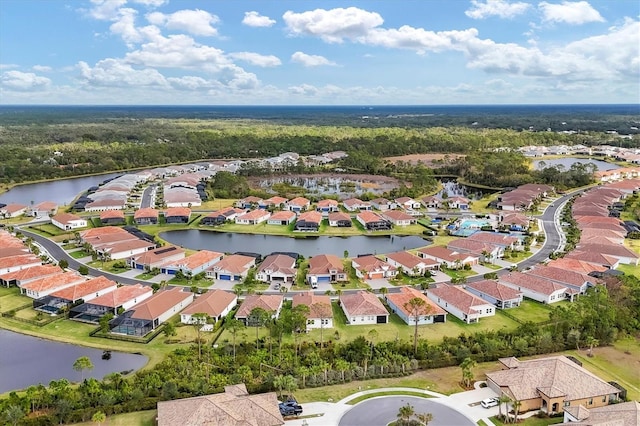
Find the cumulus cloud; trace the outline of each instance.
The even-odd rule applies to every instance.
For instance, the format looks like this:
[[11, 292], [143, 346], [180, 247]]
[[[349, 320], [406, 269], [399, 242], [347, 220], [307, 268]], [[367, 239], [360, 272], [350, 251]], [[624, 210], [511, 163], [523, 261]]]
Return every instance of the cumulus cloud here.
[[151, 7], [158, 7], [166, 3], [168, 3], [168, 0], [132, 0], [133, 3], [143, 4], [143, 5]]
[[151, 68], [139, 69], [135, 69], [130, 65], [125, 63], [117, 59], [109, 58], [99, 61], [94, 67], [90, 67], [85, 61], [78, 62], [78, 66], [81, 80], [90, 85], [95, 86], [117, 87], [138, 86], [167, 86], [166, 78], [156, 70]]
[[198, 9], [194, 10], [183, 10], [177, 11], [171, 14], [164, 14], [160, 12], [155, 12], [151, 13], [146, 16], [149, 22], [155, 25], [163, 26], [171, 30], [185, 31], [193, 35], [206, 36], [215, 36], [219, 32], [212, 26], [219, 22], [219, 17], [203, 10]]
[[39, 91], [44, 90], [51, 85], [51, 80], [45, 77], [39, 76], [33, 73], [26, 73], [15, 70], [4, 72], [0, 80], [0, 85], [8, 90], [29, 92], [30, 91]]
[[167, 78], [167, 80], [171, 85], [171, 86], [177, 90], [188, 91], [197, 91], [201, 90], [212, 89], [220, 85], [215, 83], [217, 82], [204, 79], [204, 78], [196, 76], [184, 76], [179, 78], [173, 77]]
[[49, 66], [39, 65], [35, 65], [31, 68], [35, 71], [40, 72], [51, 72], [52, 70], [53, 69]]
[[565, 23], [573, 25], [578, 25], [591, 22], [604, 22], [605, 20], [596, 9], [595, 9], [586, 1], [580, 1], [576, 2], [564, 1], [559, 4], [553, 4], [543, 1], [538, 6], [543, 15], [543, 20], [549, 22], [554, 22]]
[[16, 64], [4, 64], [0, 63], [0, 70], [5, 69], [19, 68], [20, 67]]
[[472, 5], [471, 8], [465, 11], [465, 15], [473, 19], [485, 19], [492, 16], [496, 16], [501, 18], [510, 19], [522, 14], [526, 12], [530, 8], [530, 4], [522, 2], [518, 2], [510, 3], [506, 0], [485, 0], [484, 2], [480, 0], [471, 0]]
[[260, 15], [257, 11], [250, 11], [245, 13], [245, 15], [242, 21], [242, 24], [252, 27], [270, 27], [276, 23], [276, 21], [272, 19], [267, 16]]
[[325, 41], [331, 43], [340, 43], [347, 39], [354, 40], [366, 35], [373, 29], [383, 24], [384, 20], [378, 13], [366, 11], [355, 7], [337, 8], [329, 10], [318, 9], [301, 13], [297, 13], [290, 11], [284, 13], [283, 18], [288, 30], [291, 35], [307, 35], [319, 37]]
[[228, 54], [231, 58], [243, 61], [251, 64], [256, 66], [265, 67], [275, 67], [281, 65], [281, 62], [279, 58], [273, 55], [262, 55], [257, 53], [251, 52], [236, 52]]
[[336, 65], [335, 63], [322, 56], [318, 55], [309, 55], [299, 51], [296, 51], [291, 57], [292, 62], [301, 64], [306, 67], [328, 66], [332, 66]]
[[127, 3], [127, 0], [91, 0], [92, 7], [88, 11], [89, 15], [95, 19], [108, 21], [117, 18], [119, 9]]

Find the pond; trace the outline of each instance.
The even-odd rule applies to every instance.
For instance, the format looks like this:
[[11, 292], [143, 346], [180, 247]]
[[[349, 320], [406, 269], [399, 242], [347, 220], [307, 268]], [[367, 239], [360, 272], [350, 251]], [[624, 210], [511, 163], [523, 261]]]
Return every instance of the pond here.
[[308, 195], [336, 195], [343, 199], [356, 197], [364, 193], [371, 193], [376, 195], [380, 195], [393, 189], [398, 187], [399, 183], [396, 179], [384, 176], [362, 175], [342, 175], [316, 174], [314, 175], [301, 175], [283, 176], [254, 180], [254, 185], [267, 192], [272, 193], [277, 193], [279, 188], [283, 190], [280, 192], [303, 192]]
[[44, 201], [51, 201], [56, 203], [61, 206], [71, 203], [81, 192], [85, 192], [89, 187], [97, 185], [108, 179], [122, 175], [124, 173], [112, 173], [110, 174], [98, 175], [56, 180], [31, 184], [19, 185], [0, 195], [0, 203], [8, 204], [15, 203], [21, 204], [29, 206], [33, 201], [34, 205]]
[[441, 180], [442, 189], [435, 195], [440, 198], [444, 198], [445, 193], [447, 198], [456, 197], [458, 196], [466, 198], [470, 200], [477, 200], [481, 198], [487, 194], [494, 191], [483, 190], [463, 185], [454, 180]]
[[173, 244], [199, 250], [205, 249], [225, 253], [246, 252], [257, 253], [267, 255], [275, 251], [282, 252], [294, 252], [307, 257], [322, 254], [333, 254], [342, 258], [346, 249], [350, 257], [354, 257], [360, 254], [380, 254], [423, 247], [431, 243], [419, 236], [357, 236], [341, 237], [319, 236], [307, 236], [307, 238], [293, 238], [281, 236], [231, 233], [225, 233], [197, 230], [178, 230], [161, 233], [160, 237]]
[[50, 381], [65, 378], [70, 381], [80, 382], [82, 373], [75, 371], [72, 367], [74, 362], [80, 357], [85, 356], [89, 357], [94, 366], [93, 370], [84, 372], [84, 378], [91, 377], [99, 379], [110, 373], [137, 370], [143, 367], [148, 361], [147, 356], [117, 352], [112, 352], [110, 360], [102, 360], [102, 350], [51, 341], [0, 329], [0, 347], [4, 348], [0, 352], [0, 393], [26, 388], [41, 383], [47, 386]]
[[620, 168], [620, 166], [600, 160], [587, 159], [573, 158], [558, 158], [560, 159], [538, 160], [533, 161], [533, 165], [536, 170], [539, 170], [544, 167], [559, 166], [563, 166], [567, 170], [575, 163], [590, 164], [594, 164], [597, 168], [598, 171], [614, 170]]

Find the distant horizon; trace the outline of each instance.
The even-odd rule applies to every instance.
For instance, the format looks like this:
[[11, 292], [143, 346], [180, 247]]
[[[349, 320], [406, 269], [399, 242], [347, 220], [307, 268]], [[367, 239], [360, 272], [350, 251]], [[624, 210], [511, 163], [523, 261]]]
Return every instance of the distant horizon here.
[[485, 107], [497, 106], [501, 107], [506, 106], [564, 106], [568, 107], [573, 106], [622, 106], [631, 107], [636, 106], [640, 108], [640, 102], [638, 103], [514, 103], [460, 104], [371, 104], [43, 104], [0, 104], [0, 108], [9, 107], [212, 107], [235, 108], [249, 107], [253, 108], [266, 107], [313, 107], [330, 108], [351, 107], [356, 108], [367, 107], [371, 108], [380, 107]]

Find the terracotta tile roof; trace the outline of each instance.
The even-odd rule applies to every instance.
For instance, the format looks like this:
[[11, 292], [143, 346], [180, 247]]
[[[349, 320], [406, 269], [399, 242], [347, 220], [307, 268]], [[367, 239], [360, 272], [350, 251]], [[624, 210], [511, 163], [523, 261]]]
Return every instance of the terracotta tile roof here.
[[263, 199], [255, 196], [249, 196], [240, 200], [241, 202], [248, 203], [255, 203], [257, 204], [261, 202], [262, 200]]
[[89, 208], [102, 207], [124, 207], [126, 200], [124, 199], [119, 199], [105, 198], [88, 203], [85, 207], [85, 209]]
[[529, 220], [528, 217], [520, 213], [515, 212], [517, 213], [506, 213], [502, 215], [502, 219], [501, 222], [503, 223], [510, 224], [521, 225], [525, 226], [529, 224]]
[[159, 216], [159, 212], [157, 209], [151, 208], [142, 208], [134, 212], [134, 219], [147, 218], [158, 218]]
[[250, 265], [256, 260], [252, 257], [234, 254], [225, 257], [220, 261], [215, 264], [211, 269], [218, 271], [227, 271], [233, 273], [241, 274], [250, 268]]
[[328, 214], [328, 219], [330, 222], [337, 221], [347, 220], [351, 221], [351, 217], [349, 214], [342, 212], [333, 212]]
[[51, 293], [51, 295], [62, 299], [68, 300], [73, 302], [83, 298], [88, 295], [104, 290], [110, 287], [116, 287], [117, 285], [115, 282], [110, 280], [103, 276], [100, 276], [64, 289]]
[[114, 242], [112, 243], [100, 245], [94, 245], [94, 248], [105, 251], [111, 254], [120, 253], [127, 251], [140, 249], [145, 248], [151, 249], [155, 248], [155, 244], [145, 241], [137, 239], [133, 239], [131, 240]]
[[408, 202], [414, 203], [416, 201], [409, 197], [401, 197], [395, 199], [395, 202], [399, 204], [404, 204]]
[[385, 295], [386, 299], [391, 302], [400, 310], [409, 317], [413, 315], [404, 305], [408, 303], [411, 299], [416, 298], [422, 299], [428, 307], [421, 316], [428, 315], [432, 316], [435, 315], [441, 315], [446, 314], [446, 311], [429, 299], [421, 292], [410, 287], [401, 287], [401, 293], [389, 293]]
[[140, 284], [136, 284], [134, 285], [127, 285], [119, 287], [115, 290], [91, 300], [89, 303], [94, 305], [115, 308], [121, 306], [125, 303], [131, 301], [140, 296], [153, 291], [151, 287]]
[[395, 210], [389, 210], [383, 213], [382, 212], [382, 216], [393, 221], [396, 221], [415, 220], [413, 217], [401, 211]]
[[270, 216], [269, 220], [281, 221], [285, 221], [294, 219], [296, 217], [296, 213], [292, 211], [286, 210], [282, 210], [284, 211], [279, 211], [274, 213]]
[[23, 245], [22, 246], [12, 247], [4, 247], [0, 248], [0, 258], [10, 257], [15, 256], [27, 255], [31, 254], [28, 248]]
[[169, 257], [180, 256], [184, 257], [185, 253], [184, 249], [174, 246], [164, 246], [153, 250], [149, 250], [135, 257], [136, 263], [144, 265], [148, 265], [157, 263]]
[[26, 205], [18, 204], [9, 204], [0, 209], [1, 210], [11, 214], [27, 208], [27, 206]]
[[191, 209], [187, 207], [171, 207], [166, 210], [164, 214], [165, 217], [189, 217], [191, 214]]
[[343, 201], [343, 205], [348, 206], [357, 206], [364, 205], [368, 204], [359, 199], [355, 198], [351, 198]]
[[466, 286], [488, 295], [499, 301], [505, 301], [517, 299], [522, 299], [522, 293], [510, 287], [501, 284], [495, 281], [487, 280], [482, 280], [482, 281], [467, 283]]
[[490, 303], [479, 298], [458, 286], [442, 284], [438, 284], [436, 287], [427, 289], [427, 293], [440, 298], [458, 309], [465, 314], [472, 315], [477, 313], [476, 307], [481, 306], [491, 305]]
[[48, 201], [44, 201], [42, 202], [37, 204], [31, 209], [34, 211], [52, 211], [57, 209], [58, 208], [58, 204], [54, 202]]
[[0, 275], [0, 279], [7, 281], [25, 281], [47, 276], [53, 275], [62, 271], [58, 266], [50, 265], [39, 265], [13, 272]]
[[81, 237], [81, 238], [85, 239], [98, 237], [102, 237], [108, 235], [120, 235], [127, 236], [132, 235], [122, 228], [113, 226], [106, 226], [104, 227], [94, 228], [79, 232]]
[[609, 238], [602, 236], [597, 235], [585, 236], [581, 235], [580, 239], [579, 244], [600, 244], [604, 245], [623, 244], [623, 242], [616, 239]]
[[538, 265], [527, 271], [527, 273], [540, 277], [549, 279], [564, 284], [581, 287], [586, 282], [594, 283], [595, 284], [597, 280], [589, 275], [557, 267]]
[[504, 246], [508, 246], [515, 243], [519, 241], [517, 237], [514, 237], [507, 234], [491, 232], [477, 232], [466, 238], [467, 240], [480, 242], [484, 243]]
[[289, 200], [288, 199], [283, 197], [278, 196], [274, 196], [270, 198], [263, 201], [264, 205], [273, 205], [277, 206], [285, 203]]
[[506, 387], [512, 398], [522, 401], [523, 400], [539, 398], [541, 392], [547, 395], [551, 394], [564, 397], [565, 402], [619, 393], [619, 390], [570, 360], [563, 355], [518, 362], [516, 367], [505, 370], [487, 373], [487, 377], [501, 387]]
[[64, 225], [68, 224], [74, 221], [81, 220], [82, 218], [76, 215], [69, 213], [59, 213], [52, 217], [52, 221], [53, 220]]
[[317, 202], [317, 204], [318, 207], [336, 207], [338, 206], [338, 202], [336, 200], [330, 199], [324, 199]]
[[276, 312], [282, 303], [284, 299], [282, 295], [266, 295], [247, 295], [236, 314], [236, 318], [248, 318], [253, 308], [261, 308], [268, 312]]
[[221, 315], [228, 306], [236, 301], [237, 297], [235, 294], [223, 290], [215, 289], [200, 296], [191, 304], [187, 308], [182, 311], [182, 314], [187, 314], [204, 313], [212, 317], [217, 317]]
[[295, 307], [299, 305], [304, 305], [309, 307], [309, 313], [306, 317], [311, 319], [328, 318], [332, 318], [333, 316], [330, 297], [326, 295], [317, 295], [310, 291], [311, 292], [299, 292], [295, 293], [292, 299], [292, 307]]
[[330, 270], [337, 270], [339, 274], [344, 272], [344, 266], [341, 259], [334, 255], [327, 254], [313, 256], [309, 260], [309, 267], [308, 274], [316, 275], [323, 274], [328, 274]]
[[410, 269], [417, 267], [421, 264], [430, 265], [437, 265], [437, 262], [431, 259], [423, 259], [417, 256], [405, 251], [390, 253], [385, 255], [387, 259], [390, 259]]
[[584, 243], [580, 242], [576, 247], [577, 251], [578, 250], [589, 252], [599, 253], [612, 256], [619, 257], [628, 257], [632, 259], [638, 259], [639, 255], [633, 251], [622, 245], [614, 244], [598, 244]]
[[279, 254], [270, 255], [265, 258], [262, 263], [258, 269], [258, 272], [262, 272], [267, 270], [271, 270], [273, 272], [280, 272], [284, 274], [291, 275], [295, 275], [297, 271], [295, 267], [296, 261], [293, 257], [287, 255]]
[[159, 291], [147, 299], [130, 308], [130, 310], [135, 312], [131, 315], [131, 318], [138, 319], [153, 320], [159, 317], [174, 306], [193, 297], [193, 293], [184, 290], [180, 287]]
[[419, 249], [418, 252], [426, 255], [445, 260], [448, 262], [462, 261], [472, 256], [468, 254], [463, 254], [445, 247], [439, 246], [430, 246], [425, 248]]
[[297, 206], [302, 207], [306, 206], [310, 204], [310, 201], [307, 199], [303, 197], [297, 197], [293, 199], [288, 201], [287, 204]]
[[237, 219], [244, 220], [256, 220], [266, 216], [270, 216], [269, 212], [265, 210], [255, 209], [257, 210], [253, 210], [241, 215], [241, 216], [237, 217]]
[[617, 240], [624, 241], [626, 236], [626, 232], [609, 230], [597, 229], [587, 228], [581, 231], [581, 237], [585, 237], [600, 236], [608, 238]]
[[603, 272], [609, 269], [596, 263], [592, 263], [585, 261], [565, 257], [552, 260], [546, 264], [553, 267], [562, 269], [569, 270], [581, 273], [588, 274], [595, 271], [598, 272]]
[[491, 253], [499, 247], [498, 245], [471, 240], [467, 238], [454, 240], [448, 243], [448, 248], [458, 251], [469, 252], [481, 257], [483, 251], [486, 251], [487, 253]]
[[234, 386], [235, 388], [242, 387], [243, 392], [239, 392], [230, 386], [225, 387], [225, 393], [202, 396], [171, 401], [162, 401], [158, 403], [158, 426], [172, 426], [176, 425], [189, 426], [215, 425], [220, 426], [276, 426], [283, 425], [284, 421], [278, 409], [278, 401], [274, 392], [269, 393], [249, 395], [244, 384]]
[[613, 256], [605, 254], [580, 250], [573, 250], [565, 255], [565, 258], [571, 259], [575, 259], [588, 262], [606, 266], [609, 268], [611, 268], [615, 266], [619, 263], [619, 259]]
[[371, 211], [363, 211], [359, 213], [358, 212], [357, 217], [364, 221], [366, 223], [380, 222], [382, 221], [386, 222], [386, 220], [381, 216]]
[[177, 261], [172, 261], [171, 263], [187, 269], [192, 270], [197, 268], [203, 265], [211, 262], [217, 259], [220, 259], [223, 255], [222, 253], [205, 250], [201, 250]]
[[352, 259], [352, 262], [358, 270], [363, 271], [369, 272], [376, 271], [385, 271], [389, 270], [393, 271], [397, 269], [397, 268], [382, 260], [374, 256], [370, 255], [368, 256], [360, 256]]
[[38, 292], [41, 292], [50, 290], [54, 290], [58, 288], [63, 287], [72, 283], [79, 283], [85, 280], [85, 278], [73, 272], [61, 272], [61, 273], [54, 275], [43, 277], [32, 281], [21, 286], [21, 288]]
[[594, 216], [578, 216], [574, 218], [578, 224], [599, 223], [607, 223], [621, 225], [621, 222], [619, 218], [610, 217]]
[[299, 215], [297, 221], [302, 221], [315, 223], [319, 224], [322, 222], [323, 218], [322, 214], [320, 212], [314, 211], [308, 211]]
[[378, 297], [372, 293], [364, 291], [359, 291], [355, 293], [343, 295], [340, 296], [340, 304], [346, 312], [347, 316], [369, 316], [388, 315], [388, 312]]
[[578, 224], [578, 228], [581, 230], [590, 229], [605, 230], [609, 230], [619, 232], [624, 232], [626, 236], [626, 230], [623, 226], [618, 224], [609, 223], [591, 222], [593, 223]]
[[124, 212], [121, 210], [107, 210], [100, 213], [100, 218], [101, 220], [112, 219], [123, 219], [124, 221]]
[[13, 256], [9, 256], [0, 258], [0, 269], [10, 268], [14, 268], [20, 266], [33, 265], [42, 263], [41, 259], [32, 254], [28, 253], [24, 253], [22, 254]]
[[555, 292], [563, 290], [566, 290], [566, 285], [562, 285], [548, 279], [537, 277], [533, 275], [516, 272], [512, 272], [499, 278], [499, 282], [504, 283], [508, 283], [518, 287], [525, 288], [544, 295], [549, 296]]
[[389, 202], [389, 200], [385, 198], [378, 198], [371, 200], [371, 203], [374, 203], [379, 205], [384, 204], [388, 204]]

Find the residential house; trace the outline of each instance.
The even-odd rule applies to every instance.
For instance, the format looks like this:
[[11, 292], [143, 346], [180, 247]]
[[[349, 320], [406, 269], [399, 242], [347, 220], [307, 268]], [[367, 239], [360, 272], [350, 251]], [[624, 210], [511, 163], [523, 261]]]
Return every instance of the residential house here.
[[156, 268], [159, 270], [163, 265], [173, 261], [177, 261], [185, 257], [185, 252], [182, 248], [174, 246], [164, 246], [151, 250], [145, 251], [144, 253], [130, 257], [127, 262], [129, 267], [140, 270], [149, 271]]
[[283, 197], [278, 196], [274, 196], [270, 198], [263, 201], [259, 203], [259, 208], [263, 209], [276, 208], [280, 208], [284, 209], [285, 205], [286, 202], [287, 204], [288, 199]]
[[259, 267], [256, 273], [256, 280], [264, 282], [291, 282], [295, 281], [297, 271], [296, 266], [296, 259], [290, 256], [282, 254], [272, 254], [265, 258]]
[[125, 224], [125, 218], [123, 210], [106, 210], [101, 212], [99, 217], [100, 221], [103, 225], [121, 225]]
[[117, 283], [106, 278], [107, 277], [100, 276], [60, 290], [55, 291], [50, 294], [37, 299], [33, 301], [33, 308], [37, 310], [52, 314], [57, 314], [79, 302], [87, 302], [109, 292], [114, 291], [117, 287]]
[[4, 218], [13, 218], [21, 216], [25, 214], [27, 210], [27, 206], [20, 204], [8, 204], [0, 208], [0, 215]]
[[309, 260], [309, 268], [306, 277], [307, 282], [313, 287], [317, 286], [320, 283], [331, 283], [348, 281], [348, 277], [341, 259], [334, 255], [326, 254], [313, 256]]
[[305, 232], [315, 232], [319, 231], [320, 226], [323, 219], [322, 214], [316, 211], [308, 211], [300, 214], [295, 224], [295, 230]]
[[329, 226], [336, 227], [352, 227], [352, 222], [351, 217], [347, 213], [339, 212], [330, 213], [328, 217]]
[[580, 294], [584, 294], [588, 287], [598, 285], [598, 280], [586, 274], [565, 269], [551, 266], [537, 265], [525, 273], [536, 276], [541, 278], [545, 278], [566, 286], [574, 290]]
[[240, 281], [244, 279], [251, 267], [255, 266], [255, 258], [253, 257], [233, 254], [225, 257], [206, 271], [207, 276], [210, 278], [227, 281]]
[[453, 196], [445, 200], [448, 204], [449, 208], [454, 209], [464, 210], [468, 210], [470, 207], [470, 200], [464, 197], [458, 196]]
[[278, 318], [283, 305], [284, 297], [281, 295], [267, 295], [263, 294], [261, 295], [247, 295], [235, 315], [235, 318], [243, 322], [245, 325], [249, 326], [253, 325], [251, 313], [253, 309], [260, 308], [271, 314], [271, 318], [276, 319]]
[[402, 211], [396, 210], [388, 210], [381, 213], [380, 216], [384, 219], [391, 223], [395, 226], [407, 226], [413, 224], [415, 224], [417, 220], [412, 216]]
[[521, 405], [519, 411], [523, 413], [533, 410], [542, 411], [549, 414], [562, 412], [569, 408], [582, 406], [590, 408], [602, 407], [618, 400], [620, 390], [595, 375], [565, 356], [552, 356], [548, 357], [521, 361], [513, 357], [500, 359], [504, 369], [498, 371], [487, 373], [487, 386], [499, 395], [507, 395], [513, 400], [519, 401]]
[[253, 209], [259, 206], [263, 201], [261, 198], [254, 196], [249, 196], [242, 199], [238, 200], [235, 204], [236, 207], [244, 209]]
[[372, 255], [368, 255], [364, 256], [359, 256], [352, 259], [352, 266], [354, 269], [357, 277], [361, 279], [375, 279], [392, 278], [396, 276], [397, 272], [397, 268], [394, 266]]
[[401, 197], [394, 200], [397, 206], [401, 207], [405, 210], [411, 210], [420, 209], [421, 205], [421, 203], [409, 197]]
[[316, 211], [321, 213], [326, 218], [330, 213], [339, 211], [338, 202], [332, 199], [324, 199], [316, 202]]
[[42, 264], [42, 260], [38, 257], [30, 253], [22, 252], [20, 254], [9, 256], [0, 257], [0, 274], [4, 274], [14, 272], [33, 267], [38, 266]]
[[594, 272], [605, 272], [608, 268], [597, 264], [579, 260], [577, 259], [570, 259], [565, 257], [549, 261], [546, 265], [553, 267], [581, 273], [584, 274], [590, 274]]
[[203, 314], [217, 322], [221, 320], [238, 304], [238, 297], [233, 293], [218, 289], [214, 289], [203, 294], [197, 297], [194, 302], [181, 312], [181, 323], [186, 324], [193, 324], [197, 320], [192, 316], [195, 314]]
[[460, 238], [449, 242], [447, 246], [448, 249], [461, 253], [467, 253], [477, 257], [484, 262], [494, 263], [499, 259], [504, 258], [504, 247], [499, 245], [492, 244], [471, 240], [467, 238]]
[[616, 244], [598, 244], [584, 243], [580, 242], [576, 247], [576, 250], [607, 255], [612, 257], [618, 259], [619, 263], [637, 266], [640, 260], [640, 256], [630, 249], [622, 245]]
[[147, 299], [135, 305], [121, 315], [111, 320], [109, 324], [110, 332], [115, 333], [143, 337], [173, 316], [177, 314], [194, 301], [194, 293], [188, 291], [184, 291], [180, 286], [166, 290], [160, 290]]
[[438, 197], [434, 196], [427, 196], [423, 198], [422, 198], [421, 202], [424, 207], [430, 209], [437, 209], [441, 207], [442, 205], [442, 199]]
[[191, 209], [187, 207], [173, 207], [167, 209], [164, 214], [165, 220], [167, 224], [185, 224], [189, 222], [191, 215]]
[[[385, 298], [390, 309], [400, 317], [403, 321], [409, 325], [415, 325], [417, 320], [418, 325], [422, 325], [436, 323], [442, 323], [446, 322], [446, 311], [432, 301], [419, 291], [409, 287], [401, 287], [399, 293], [386, 293]], [[409, 301], [416, 298], [421, 300], [425, 303], [422, 307], [413, 309], [409, 304]]]
[[163, 196], [165, 205], [169, 208], [180, 207], [189, 208], [201, 206], [202, 200], [196, 189], [179, 187], [170, 188], [165, 186]]
[[517, 212], [511, 213], [505, 213], [501, 214], [499, 218], [501, 227], [508, 229], [512, 231], [525, 231], [529, 229], [530, 222], [528, 217], [521, 213]]
[[306, 329], [333, 328], [333, 314], [330, 297], [326, 295], [317, 295], [310, 291], [308, 292], [296, 292], [292, 299], [292, 308], [301, 305], [308, 306], [309, 310], [307, 317]]
[[58, 211], [58, 204], [54, 202], [48, 201], [43, 201], [30, 208], [29, 212], [32, 216], [37, 217], [47, 217], [56, 215]]
[[158, 223], [159, 211], [153, 208], [142, 208], [135, 211], [134, 216], [134, 222], [138, 225], [145, 225], [156, 224]]
[[59, 213], [54, 216], [50, 218], [53, 225], [63, 230], [70, 230], [82, 228], [87, 227], [87, 220], [76, 215], [69, 213]]
[[359, 291], [355, 293], [344, 294], [339, 297], [340, 306], [344, 312], [347, 320], [347, 324], [352, 325], [361, 325], [384, 324], [388, 323], [389, 313], [380, 300], [375, 294], [365, 291]]
[[297, 197], [290, 200], [285, 203], [285, 209], [298, 213], [305, 211], [310, 207], [310, 200], [303, 197]]
[[385, 254], [386, 262], [395, 267], [402, 270], [407, 276], [422, 276], [429, 270], [436, 269], [439, 267], [439, 263], [433, 260], [425, 258], [424, 259], [405, 251], [396, 252]]
[[377, 198], [375, 199], [370, 201], [372, 207], [380, 211], [384, 211], [391, 210], [395, 209], [397, 206], [397, 204], [385, 198]]
[[160, 268], [162, 273], [173, 275], [180, 271], [186, 276], [194, 276], [204, 272], [223, 259], [223, 254], [207, 250], [200, 250], [200, 251], [174, 261], [170, 261], [166, 263]]
[[446, 284], [440, 284], [427, 290], [427, 296], [440, 307], [468, 324], [478, 322], [480, 318], [491, 316], [495, 316], [495, 306], [479, 298], [460, 287]]
[[392, 226], [390, 222], [379, 215], [371, 211], [362, 211], [356, 215], [356, 220], [367, 230], [390, 230]]
[[25, 295], [33, 299], [37, 299], [48, 295], [56, 291], [70, 287], [85, 281], [85, 278], [73, 272], [61, 272], [55, 275], [42, 277], [31, 281], [25, 284], [20, 287], [21, 294]]
[[285, 226], [290, 224], [295, 221], [296, 217], [296, 213], [292, 211], [287, 210], [278, 211], [273, 213], [268, 219], [267, 224], [272, 225], [280, 225]]
[[126, 240], [116, 241], [111, 243], [99, 244], [92, 244], [92, 246], [100, 258], [114, 260], [131, 258], [150, 250], [156, 249], [156, 244], [136, 238], [131, 238]]
[[590, 252], [577, 249], [572, 251], [571, 251], [565, 255], [564, 259], [572, 259], [585, 262], [591, 263], [609, 269], [616, 269], [620, 264], [620, 260], [616, 257], [606, 254], [595, 252]]
[[277, 426], [284, 425], [284, 421], [278, 407], [278, 401], [275, 392], [250, 395], [244, 384], [225, 386], [225, 392], [221, 393], [167, 401], [159, 401], [157, 405], [158, 412], [157, 421], [157, 426], [172, 426], [177, 425], [190, 426], [213, 425], [240, 425], [263, 426]]
[[61, 270], [58, 266], [50, 265], [35, 265], [30, 267], [7, 273], [0, 273], [0, 285], [8, 287], [15, 285], [19, 287], [33, 280], [58, 274]]
[[223, 224], [228, 221], [234, 221], [236, 217], [247, 212], [245, 211], [246, 210], [230, 207], [212, 212], [200, 220], [200, 225], [219, 225]]
[[640, 425], [640, 402], [636, 401], [629, 401], [596, 408], [587, 408], [583, 405], [564, 407], [564, 422], [557, 425], [559, 426], [612, 426], [612, 424], [618, 426], [636, 426]]
[[521, 240], [517, 237], [502, 233], [494, 232], [482, 232], [477, 232], [468, 237], [467, 236], [467, 240], [473, 241], [500, 246], [504, 248], [504, 249], [521, 250], [523, 249], [523, 245]]
[[417, 256], [423, 259], [428, 259], [436, 262], [441, 265], [445, 265], [449, 269], [459, 269], [467, 265], [473, 266], [479, 264], [479, 257], [469, 253], [463, 253], [440, 246], [431, 246], [419, 249], [417, 252]]
[[491, 303], [500, 309], [504, 309], [521, 306], [520, 305], [523, 299], [523, 293], [512, 288], [491, 280], [483, 280], [481, 281], [467, 283], [464, 287], [467, 291], [482, 299]]
[[127, 285], [119, 287], [114, 290], [75, 307], [71, 308], [69, 315], [70, 318], [75, 320], [92, 323], [98, 323], [101, 317], [109, 313], [115, 316], [126, 311], [133, 306], [147, 299], [153, 295], [153, 289], [149, 286], [139, 284]]
[[248, 212], [238, 216], [234, 219], [236, 224], [249, 225], [256, 225], [265, 221], [268, 220], [272, 213], [264, 210], [258, 209], [256, 210], [252, 210]]
[[365, 202], [359, 199], [352, 198], [343, 201], [343, 207], [347, 210], [352, 212], [359, 211], [367, 211], [372, 209], [370, 202]]
[[523, 293], [524, 296], [542, 303], [549, 304], [559, 302], [568, 298], [572, 299], [574, 293], [568, 289], [566, 285], [563, 285], [545, 278], [540, 278], [533, 275], [516, 272], [512, 272], [508, 274], [500, 276], [499, 281], [500, 283]]
[[89, 212], [95, 212], [109, 210], [125, 210], [127, 197], [125, 193], [119, 198], [101, 198], [96, 200], [92, 202], [87, 203], [84, 208], [84, 211]]

